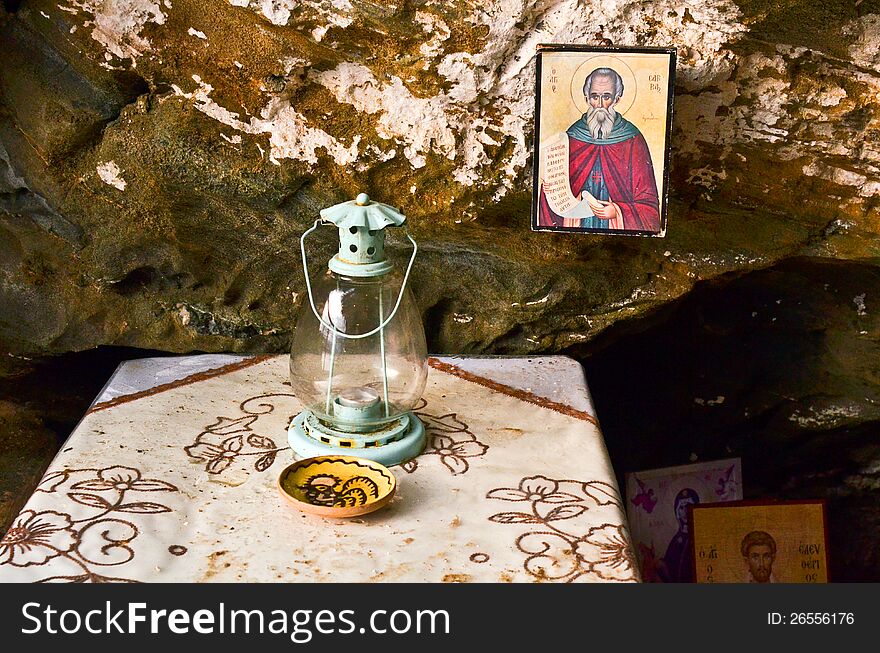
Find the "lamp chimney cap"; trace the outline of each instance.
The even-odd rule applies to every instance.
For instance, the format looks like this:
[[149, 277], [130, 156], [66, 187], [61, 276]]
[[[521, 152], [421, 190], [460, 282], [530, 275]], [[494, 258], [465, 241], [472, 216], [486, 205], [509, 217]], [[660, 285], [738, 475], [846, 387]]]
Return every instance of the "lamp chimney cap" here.
[[390, 205], [372, 201], [366, 193], [360, 193], [355, 200], [344, 202], [321, 210], [320, 215], [323, 221], [331, 223], [342, 229], [353, 227], [364, 227], [370, 230], [379, 230], [389, 226], [402, 226], [406, 220], [406, 216]]

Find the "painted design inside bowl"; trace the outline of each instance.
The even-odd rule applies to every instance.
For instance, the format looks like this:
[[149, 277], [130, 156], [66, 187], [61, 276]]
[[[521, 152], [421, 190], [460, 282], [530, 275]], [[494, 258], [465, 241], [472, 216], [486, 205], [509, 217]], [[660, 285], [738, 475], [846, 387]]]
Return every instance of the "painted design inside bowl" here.
[[353, 460], [347, 460], [341, 459], [324, 459], [291, 469], [281, 481], [282, 489], [296, 500], [313, 505], [331, 507], [352, 507], [363, 506], [373, 502], [392, 491], [395, 483], [390, 474], [372, 465]]

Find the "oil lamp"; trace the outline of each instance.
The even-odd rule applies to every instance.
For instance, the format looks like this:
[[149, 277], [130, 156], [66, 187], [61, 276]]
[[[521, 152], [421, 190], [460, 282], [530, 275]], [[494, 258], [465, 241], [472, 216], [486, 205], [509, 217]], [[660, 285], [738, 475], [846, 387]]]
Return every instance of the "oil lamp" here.
[[[371, 201], [363, 192], [356, 199], [321, 210], [319, 220], [301, 236], [301, 250], [309, 305], [303, 305], [293, 334], [290, 361], [290, 375], [293, 391], [306, 408], [293, 419], [288, 431], [290, 447], [302, 457], [344, 453], [393, 466], [419, 455], [425, 444], [424, 426], [411, 411], [423, 392], [427, 376], [427, 356], [422, 320], [407, 284], [418, 247], [405, 226], [404, 230], [414, 249], [402, 279], [385, 256], [385, 227], [403, 226], [407, 218], [389, 205]], [[324, 276], [311, 287], [304, 240], [323, 223], [338, 227], [339, 250], [328, 263]]]

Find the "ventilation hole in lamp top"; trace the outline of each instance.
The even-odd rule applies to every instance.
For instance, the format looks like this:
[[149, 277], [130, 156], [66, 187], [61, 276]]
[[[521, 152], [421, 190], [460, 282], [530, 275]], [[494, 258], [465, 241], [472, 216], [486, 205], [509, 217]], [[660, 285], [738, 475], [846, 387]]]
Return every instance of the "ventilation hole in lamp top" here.
[[351, 234], [357, 234], [358, 230], [358, 227], [354, 226], [351, 226], [349, 230]]
[[367, 250], [367, 254], [372, 256], [375, 252], [375, 247], [370, 246]]
[[349, 249], [352, 253], [356, 253], [358, 250], [358, 249], [356, 245], [352, 244]]

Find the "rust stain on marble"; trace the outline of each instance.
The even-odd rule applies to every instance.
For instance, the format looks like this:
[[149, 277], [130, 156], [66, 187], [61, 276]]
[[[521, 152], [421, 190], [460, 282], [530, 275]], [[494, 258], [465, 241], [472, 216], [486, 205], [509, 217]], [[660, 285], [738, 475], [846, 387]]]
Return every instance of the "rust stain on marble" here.
[[208, 581], [222, 571], [230, 567], [232, 563], [227, 560], [220, 560], [229, 552], [226, 550], [218, 550], [208, 555], [208, 568], [204, 573], [201, 582]]
[[142, 391], [130, 394], [119, 396], [107, 401], [97, 403], [88, 410], [86, 414], [90, 414], [132, 401], [157, 394], [162, 392], [219, 376], [250, 367], [274, 357], [274, 355], [258, 355], [217, 368], [196, 373], [183, 378]]
[[428, 364], [433, 368], [498, 392], [568, 416], [587, 421], [598, 426], [596, 418], [585, 411], [578, 410], [572, 407], [540, 396], [530, 392], [514, 388], [464, 370], [456, 366], [433, 357], [429, 357]]

